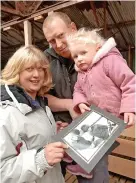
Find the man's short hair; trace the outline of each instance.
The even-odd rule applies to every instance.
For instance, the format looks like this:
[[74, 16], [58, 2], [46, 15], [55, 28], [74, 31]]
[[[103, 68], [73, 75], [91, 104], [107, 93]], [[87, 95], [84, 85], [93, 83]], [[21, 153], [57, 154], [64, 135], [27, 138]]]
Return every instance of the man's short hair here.
[[67, 26], [68, 25], [72, 23], [70, 22], [72, 22], [70, 18], [66, 13], [60, 12], [54, 12], [50, 14], [46, 17], [46, 18], [43, 23], [43, 28], [47, 26], [48, 24], [49, 23], [50, 23], [57, 18], [59, 18], [65, 22]]

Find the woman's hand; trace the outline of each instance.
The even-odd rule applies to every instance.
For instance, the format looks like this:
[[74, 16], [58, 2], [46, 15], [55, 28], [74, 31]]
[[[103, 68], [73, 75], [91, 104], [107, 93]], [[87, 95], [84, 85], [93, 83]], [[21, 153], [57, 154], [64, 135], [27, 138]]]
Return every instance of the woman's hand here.
[[91, 110], [90, 107], [89, 107], [85, 104], [84, 103], [80, 103], [78, 106], [80, 110], [81, 113], [83, 113], [87, 111], [90, 111]]
[[124, 120], [127, 124], [127, 127], [129, 127], [135, 124], [135, 114], [133, 113], [124, 113]]
[[62, 130], [69, 125], [67, 124], [69, 123], [58, 121], [56, 122], [57, 128], [57, 133]]
[[58, 163], [63, 159], [65, 151], [66, 148], [67, 150], [68, 146], [65, 144], [60, 142], [54, 142], [56, 143], [51, 143], [45, 146], [44, 151], [45, 157], [47, 161], [47, 163], [51, 166], [52, 166], [57, 163]]

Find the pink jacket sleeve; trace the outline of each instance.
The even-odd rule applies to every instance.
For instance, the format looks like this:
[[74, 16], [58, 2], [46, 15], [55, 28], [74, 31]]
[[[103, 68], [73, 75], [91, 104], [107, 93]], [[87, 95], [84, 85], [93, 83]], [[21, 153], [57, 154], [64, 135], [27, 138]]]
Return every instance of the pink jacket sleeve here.
[[78, 79], [74, 87], [73, 99], [74, 109], [76, 112], [80, 113], [79, 107], [77, 106], [81, 103], [84, 103], [88, 105], [90, 104], [88, 103], [86, 97], [83, 92], [81, 88]]
[[122, 113], [129, 112], [135, 112], [135, 88], [136, 76], [127, 65], [122, 56], [120, 55], [114, 55], [107, 57], [106, 61], [106, 65], [108, 69], [108, 75], [115, 84], [119, 87], [122, 92], [122, 97], [121, 101], [120, 114]]

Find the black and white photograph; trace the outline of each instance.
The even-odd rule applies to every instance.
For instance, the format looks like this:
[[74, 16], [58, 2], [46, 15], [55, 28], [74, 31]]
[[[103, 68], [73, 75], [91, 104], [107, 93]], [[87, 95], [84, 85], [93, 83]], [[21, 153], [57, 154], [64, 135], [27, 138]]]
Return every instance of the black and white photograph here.
[[54, 137], [54, 141], [59, 141], [63, 142], [68, 145], [69, 148], [65, 152], [76, 162], [87, 172], [90, 173], [91, 171], [103, 156], [111, 147], [114, 143], [116, 139], [126, 127], [126, 123], [122, 120], [103, 110], [93, 105], [92, 106], [90, 111], [83, 114], [79, 117], [75, 119], [72, 123], [65, 128], [56, 135]]
[[95, 112], [92, 112], [85, 120], [74, 129], [67, 135], [64, 138], [65, 143], [67, 143], [70, 147], [71, 148], [88, 163], [89, 163], [98, 150], [102, 147], [105, 141], [108, 141], [110, 135], [114, 132], [117, 127], [118, 129], [118, 125]]

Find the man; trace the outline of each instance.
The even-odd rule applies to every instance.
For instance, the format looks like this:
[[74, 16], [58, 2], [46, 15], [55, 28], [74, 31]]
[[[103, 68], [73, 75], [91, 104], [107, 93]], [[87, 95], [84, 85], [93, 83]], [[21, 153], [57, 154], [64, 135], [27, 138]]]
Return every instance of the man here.
[[[48, 42], [51, 47], [45, 51], [45, 53], [48, 58], [50, 62], [50, 65], [53, 78], [54, 87], [52, 91], [51, 92], [52, 95], [47, 95], [50, 107], [54, 113], [55, 120], [58, 121], [66, 122], [70, 123], [73, 117], [74, 118], [78, 115], [74, 112], [72, 102], [72, 97], [74, 86], [75, 83], [77, 78], [77, 74], [75, 71], [74, 67], [74, 63], [72, 59], [67, 45], [65, 36], [77, 30], [75, 23], [71, 21], [71, 20], [65, 13], [59, 12], [55, 12], [51, 14], [45, 19], [45, 20], [43, 24], [43, 31], [46, 38]], [[108, 178], [107, 161], [105, 164], [105, 160], [102, 159], [93, 170], [93, 178], [87, 179], [80, 176], [77, 176], [78, 180], [79, 183], [108, 183]], [[84, 177], [85, 177], [87, 173], [83, 171]], [[61, 170], [64, 170], [63, 166]], [[74, 175], [74, 170], [72, 170]], [[64, 176], [65, 172], [63, 172]]]

